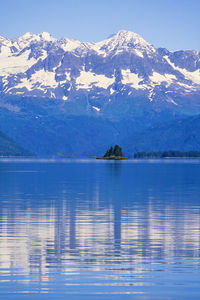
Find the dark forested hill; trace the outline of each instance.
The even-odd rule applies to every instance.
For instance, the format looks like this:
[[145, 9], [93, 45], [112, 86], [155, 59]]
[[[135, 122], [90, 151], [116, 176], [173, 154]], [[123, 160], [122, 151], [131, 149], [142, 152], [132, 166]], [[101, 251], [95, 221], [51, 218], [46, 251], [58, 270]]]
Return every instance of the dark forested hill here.
[[200, 115], [196, 115], [185, 119], [177, 120], [167, 123], [159, 125], [153, 126], [146, 130], [139, 133], [135, 133], [126, 139], [124, 139], [122, 144], [124, 151], [127, 155], [132, 156], [134, 152], [143, 151], [163, 151], [171, 149], [183, 151], [196, 150], [200, 150]]
[[18, 145], [17, 143], [2, 132], [0, 130], [0, 156], [28, 156], [32, 155], [31, 153]]

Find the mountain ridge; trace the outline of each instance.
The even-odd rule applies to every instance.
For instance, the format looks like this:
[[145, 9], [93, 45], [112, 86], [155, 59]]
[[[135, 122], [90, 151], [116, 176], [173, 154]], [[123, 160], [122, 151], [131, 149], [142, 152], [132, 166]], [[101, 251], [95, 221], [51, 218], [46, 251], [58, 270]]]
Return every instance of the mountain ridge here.
[[173, 106], [182, 106], [182, 102], [176, 101], [177, 95], [182, 95], [183, 98], [196, 93], [199, 95], [200, 85], [200, 52], [190, 50], [173, 52], [163, 48], [156, 48], [147, 42], [139, 35], [130, 31], [121, 30], [116, 34], [109, 38], [100, 42], [95, 43], [89, 42], [81, 42], [77, 40], [71, 40], [67, 38], [55, 39], [50, 34], [45, 32], [38, 34], [27, 33], [19, 38], [11, 40], [5, 39], [0, 39], [0, 95], [11, 95], [41, 97], [55, 99], [60, 99], [66, 101], [76, 101], [77, 98], [88, 97], [88, 107], [101, 113], [105, 106], [109, 105], [110, 102], [114, 102], [119, 95], [131, 99], [139, 97], [143, 97], [146, 101], [153, 102], [162, 98], [164, 102]]

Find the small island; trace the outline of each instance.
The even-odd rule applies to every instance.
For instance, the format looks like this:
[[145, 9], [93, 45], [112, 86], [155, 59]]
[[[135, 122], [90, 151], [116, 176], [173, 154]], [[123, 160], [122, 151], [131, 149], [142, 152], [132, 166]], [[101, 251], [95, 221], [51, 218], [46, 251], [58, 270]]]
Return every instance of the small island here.
[[96, 159], [100, 159], [113, 160], [118, 160], [127, 159], [124, 155], [123, 151], [122, 153], [122, 149], [119, 145], [115, 145], [113, 149], [112, 145], [109, 150], [107, 150], [103, 157], [96, 157]]

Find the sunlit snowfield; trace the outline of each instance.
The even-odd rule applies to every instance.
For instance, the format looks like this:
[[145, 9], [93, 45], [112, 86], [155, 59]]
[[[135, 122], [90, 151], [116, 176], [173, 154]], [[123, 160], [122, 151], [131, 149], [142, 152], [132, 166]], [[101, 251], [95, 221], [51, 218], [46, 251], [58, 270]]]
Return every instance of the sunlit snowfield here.
[[87, 160], [9, 160], [1, 159], [0, 164], [0, 296], [2, 300], [13, 299], [57, 299], [82, 300], [113, 299], [200, 299], [200, 160], [155, 160], [101, 161], [93, 159]]

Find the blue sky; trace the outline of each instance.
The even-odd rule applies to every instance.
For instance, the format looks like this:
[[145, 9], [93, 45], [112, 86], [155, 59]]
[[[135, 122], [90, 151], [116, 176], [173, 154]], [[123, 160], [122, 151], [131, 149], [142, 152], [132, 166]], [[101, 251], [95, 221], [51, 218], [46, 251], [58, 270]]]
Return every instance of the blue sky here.
[[55, 37], [60, 37], [64, 36], [83, 41], [98, 41], [102, 40], [121, 29], [131, 30], [139, 34], [146, 40], [157, 47], [165, 47], [172, 50], [183, 49], [195, 49], [200, 50], [200, 16], [200, 0], [9, 0], [0, 0], [0, 35], [10, 38], [17, 37], [27, 32], [40, 33], [38, 32], [47, 31]]

